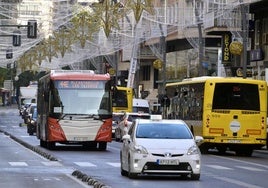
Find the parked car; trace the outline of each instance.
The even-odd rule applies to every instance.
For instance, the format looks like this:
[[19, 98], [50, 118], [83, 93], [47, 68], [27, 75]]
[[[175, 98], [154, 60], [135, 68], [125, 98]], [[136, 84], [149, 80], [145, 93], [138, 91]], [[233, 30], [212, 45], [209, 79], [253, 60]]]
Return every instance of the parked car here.
[[184, 178], [190, 178], [193, 180], [199, 180], [201, 172], [201, 154], [197, 144], [202, 142], [203, 138], [199, 136], [194, 137], [191, 131], [185, 122], [181, 120], [174, 120], [160, 119], [161, 115], [151, 115], [152, 119], [136, 119], [131, 126], [127, 134], [123, 136], [123, 143], [120, 152], [121, 175], [131, 178], [135, 178], [140, 175], [159, 175], [180, 176]]
[[36, 133], [37, 117], [37, 106], [36, 104], [32, 104], [29, 109], [29, 112], [26, 118], [27, 129], [27, 133], [30, 135], [34, 135], [32, 134]]
[[148, 113], [125, 112], [123, 116], [115, 129], [115, 140], [118, 141], [122, 141], [122, 139], [123, 135], [127, 134], [129, 128], [132, 123], [135, 119], [150, 119], [150, 114]]

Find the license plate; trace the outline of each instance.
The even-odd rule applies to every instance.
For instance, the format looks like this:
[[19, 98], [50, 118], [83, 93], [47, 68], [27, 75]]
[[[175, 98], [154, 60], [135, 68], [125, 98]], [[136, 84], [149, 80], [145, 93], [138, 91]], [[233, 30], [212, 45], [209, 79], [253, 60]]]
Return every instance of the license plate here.
[[174, 160], [162, 159], [158, 159], [157, 162], [159, 165], [179, 165], [179, 160]]
[[87, 137], [74, 137], [74, 141], [86, 141], [87, 139]]
[[229, 143], [240, 143], [242, 141], [238, 140], [228, 140]]

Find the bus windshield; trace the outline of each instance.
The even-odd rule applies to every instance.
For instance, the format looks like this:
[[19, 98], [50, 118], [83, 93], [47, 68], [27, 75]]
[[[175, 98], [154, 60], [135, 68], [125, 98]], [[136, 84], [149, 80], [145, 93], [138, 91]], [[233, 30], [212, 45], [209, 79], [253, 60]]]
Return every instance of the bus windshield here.
[[260, 106], [259, 93], [258, 86], [257, 84], [227, 83], [216, 83], [214, 92], [212, 109], [228, 109], [247, 110], [260, 111]]
[[[52, 95], [54, 95], [54, 102], [53, 106], [57, 108], [58, 107], [60, 107], [60, 113], [67, 114], [77, 114], [81, 115], [86, 114], [93, 114], [110, 115], [111, 113], [111, 105], [110, 101], [109, 90], [105, 90], [105, 84], [103, 84], [103, 87], [94, 88], [90, 88], [84, 87], [80, 88], [76, 87], [76, 88], [71, 87], [65, 88], [55, 88], [55, 89]], [[54, 110], [54, 114], [58, 112]]]

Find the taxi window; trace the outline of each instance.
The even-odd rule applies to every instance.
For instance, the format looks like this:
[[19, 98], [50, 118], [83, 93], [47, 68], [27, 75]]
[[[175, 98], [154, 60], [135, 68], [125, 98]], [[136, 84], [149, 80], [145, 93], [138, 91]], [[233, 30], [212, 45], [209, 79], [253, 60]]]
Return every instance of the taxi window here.
[[145, 124], [139, 124], [138, 129], [137, 127], [136, 137], [139, 138], [150, 138], [157, 139], [155, 138], [172, 139], [192, 139], [192, 136], [189, 130], [185, 125], [173, 124], [172, 123], [170, 124], [164, 123], [166, 124], [159, 123], [155, 124], [157, 123], [151, 124], [152, 123], [149, 123]]

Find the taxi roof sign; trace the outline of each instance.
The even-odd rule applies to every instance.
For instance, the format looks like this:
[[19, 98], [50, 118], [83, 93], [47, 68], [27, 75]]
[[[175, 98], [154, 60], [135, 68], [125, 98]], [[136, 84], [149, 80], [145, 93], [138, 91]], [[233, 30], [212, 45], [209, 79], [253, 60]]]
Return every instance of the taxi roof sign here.
[[162, 120], [162, 115], [152, 115], [151, 114], [150, 119], [155, 121]]

